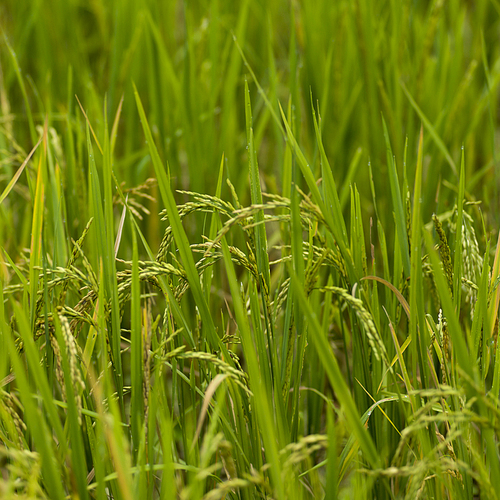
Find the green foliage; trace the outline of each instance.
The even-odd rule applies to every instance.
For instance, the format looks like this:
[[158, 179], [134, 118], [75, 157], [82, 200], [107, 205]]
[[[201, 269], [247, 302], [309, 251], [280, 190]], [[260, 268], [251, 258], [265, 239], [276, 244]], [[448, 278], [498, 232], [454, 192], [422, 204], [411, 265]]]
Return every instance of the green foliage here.
[[498, 498], [500, 490], [500, 345], [497, 341], [500, 294], [500, 238], [497, 243], [499, 175], [497, 161], [500, 7], [496, 1], [438, 1], [238, 2], [72, 1], [3, 1], [0, 6], [0, 353], [0, 494], [1, 498], [179, 499]]

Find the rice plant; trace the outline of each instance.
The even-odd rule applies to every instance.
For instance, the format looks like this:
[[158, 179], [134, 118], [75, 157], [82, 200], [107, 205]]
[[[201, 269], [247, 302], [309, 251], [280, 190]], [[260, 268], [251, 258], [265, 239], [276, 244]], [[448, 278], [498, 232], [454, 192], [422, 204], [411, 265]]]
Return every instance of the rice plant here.
[[232, 2], [78, 1], [30, 2], [5, 0], [0, 7], [0, 284], [0, 497], [8, 499], [146, 499], [497, 498], [500, 492], [498, 307], [500, 299], [500, 238], [498, 232], [497, 104], [500, 68], [497, 42], [500, 8], [495, 1], [461, 2]]

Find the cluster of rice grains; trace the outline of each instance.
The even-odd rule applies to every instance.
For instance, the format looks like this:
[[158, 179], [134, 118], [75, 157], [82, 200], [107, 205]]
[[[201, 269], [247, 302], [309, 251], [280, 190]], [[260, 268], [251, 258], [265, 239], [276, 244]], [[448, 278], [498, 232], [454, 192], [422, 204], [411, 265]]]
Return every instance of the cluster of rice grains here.
[[[483, 258], [479, 251], [479, 247], [476, 234], [474, 228], [474, 222], [472, 216], [463, 210], [461, 238], [462, 258], [462, 266], [463, 264], [461, 283], [468, 304], [471, 309], [471, 316], [473, 316], [478, 287], [477, 283], [483, 267]], [[457, 212], [457, 207], [439, 216], [433, 214], [433, 221], [436, 232], [440, 242], [439, 247], [443, 268], [449, 287], [451, 293], [453, 293], [453, 288], [454, 272], [451, 255], [452, 255], [446, 234], [443, 228], [443, 223], [447, 222], [450, 232], [456, 234]]]

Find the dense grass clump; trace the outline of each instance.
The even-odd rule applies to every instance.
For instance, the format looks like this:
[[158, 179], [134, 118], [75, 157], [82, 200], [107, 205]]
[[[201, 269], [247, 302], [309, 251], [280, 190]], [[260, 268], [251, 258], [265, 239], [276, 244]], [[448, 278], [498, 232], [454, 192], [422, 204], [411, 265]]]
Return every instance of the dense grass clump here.
[[500, 7], [497, 1], [451, 1], [175, 2], [112, 0], [105, 2], [4, 0], [0, 6], [0, 346], [0, 497], [8, 499], [229, 499], [384, 498], [487, 499], [500, 497], [500, 354], [497, 340], [500, 273], [498, 115]]

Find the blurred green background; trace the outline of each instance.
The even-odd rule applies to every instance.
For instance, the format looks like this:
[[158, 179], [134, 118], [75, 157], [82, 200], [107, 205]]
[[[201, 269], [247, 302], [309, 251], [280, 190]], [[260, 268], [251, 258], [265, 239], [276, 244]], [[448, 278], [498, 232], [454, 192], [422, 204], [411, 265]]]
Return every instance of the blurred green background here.
[[[1, 187], [8, 182], [37, 139], [36, 127], [46, 118], [53, 129], [51, 145], [55, 189], [61, 190], [68, 233], [76, 239], [88, 220], [85, 195], [87, 172], [85, 120], [76, 100], [76, 93], [98, 138], [104, 135], [104, 98], [110, 127], [124, 95], [114, 153], [114, 173], [127, 189], [142, 183], [154, 174], [133, 97], [132, 82], [136, 84], [163, 161], [170, 166], [173, 188], [214, 193], [218, 165], [224, 152], [227, 172], [243, 202], [249, 201], [244, 106], [244, 80], [248, 78], [254, 111], [254, 125], [259, 162], [265, 190], [287, 194], [290, 187], [282, 185], [284, 136], [272, 114], [279, 116], [279, 102], [285, 111], [291, 99], [297, 137], [316, 175], [320, 170], [310, 106], [319, 102], [323, 139], [344, 208], [348, 210], [349, 186], [354, 181], [360, 190], [363, 209], [370, 217], [374, 211], [367, 166], [371, 163], [380, 218], [386, 227], [393, 225], [392, 209], [387, 180], [387, 158], [382, 121], [384, 117], [402, 183], [405, 176], [412, 187], [419, 127], [425, 125], [423, 222], [428, 222], [432, 213], [452, 208], [462, 144], [465, 148], [468, 199], [481, 199], [488, 211], [487, 224], [497, 223], [498, 165], [498, 110], [500, 10], [499, 1], [356, 0], [352, 1], [155, 1], [3, 0], [0, 5], [2, 36], [0, 40], [0, 141]], [[27, 246], [29, 215], [24, 179], [6, 202], [12, 210], [1, 208], [4, 221], [20, 230], [9, 237], [11, 249]], [[156, 215], [159, 207], [148, 202], [153, 215], [143, 223], [153, 249], [163, 235]], [[199, 235], [201, 220], [188, 230]], [[408, 141], [405, 173], [403, 167], [406, 137]], [[264, 92], [260, 94], [254, 75]]]

